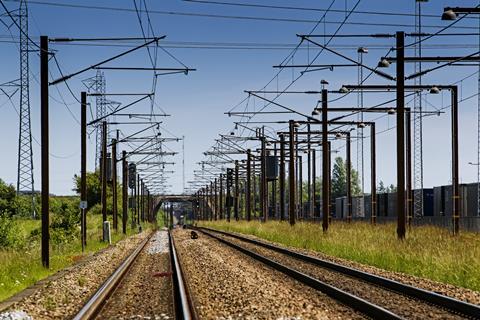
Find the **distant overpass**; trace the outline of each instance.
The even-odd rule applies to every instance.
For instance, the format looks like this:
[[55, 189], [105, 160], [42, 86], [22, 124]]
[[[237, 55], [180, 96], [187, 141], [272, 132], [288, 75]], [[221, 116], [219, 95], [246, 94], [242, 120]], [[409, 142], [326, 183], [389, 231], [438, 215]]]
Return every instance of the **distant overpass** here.
[[166, 202], [190, 202], [195, 200], [195, 196], [190, 194], [173, 194], [169, 195], [156, 195], [155, 198], [157, 201], [161, 203]]

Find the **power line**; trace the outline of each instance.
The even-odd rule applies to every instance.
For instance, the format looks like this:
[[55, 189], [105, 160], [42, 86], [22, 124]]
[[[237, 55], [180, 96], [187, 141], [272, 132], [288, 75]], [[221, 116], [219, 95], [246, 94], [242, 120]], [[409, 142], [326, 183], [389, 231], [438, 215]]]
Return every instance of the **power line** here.
[[[324, 12], [328, 9], [309, 7], [288, 6], [272, 5], [267, 5], [254, 3], [234, 2], [215, 1], [207, 0], [183, 0], [184, 2], [188, 2], [202, 4], [223, 5], [227, 6], [248, 7], [260, 8], [271, 9], [288, 10], [299, 11], [307, 11]], [[376, 11], [356, 11], [352, 14], [378, 15], [385, 16], [393, 16], [412, 17], [413, 15], [409, 13], [398, 12]], [[439, 15], [429, 14], [422, 14], [422, 17], [432, 18], [439, 19], [440, 17]], [[338, 13], [345, 13], [346, 10], [335, 9], [331, 9], [328, 11]]]
[[[154, 10], [149, 10], [151, 14], [192, 17], [212, 18], [217, 19], [226, 19], [252, 21], [265, 21], [276, 22], [299, 23], [307, 23], [316, 24], [319, 20], [311, 19], [299, 19], [287, 18], [267, 17], [255, 16], [233, 15], [210, 14], [193, 12], [167, 11]], [[135, 9], [107, 6], [96, 6], [67, 3], [56, 3], [32, 0], [28, 2], [31, 5], [40, 5], [57, 7], [70, 8], [93, 10], [113, 11], [122, 12], [135, 12]], [[415, 24], [385, 23], [363, 22], [352, 22], [342, 23], [342, 21], [324, 21], [325, 24], [334, 24], [338, 25], [340, 24], [364, 26], [391, 27], [399, 27], [414, 28]], [[423, 28], [442, 28], [442, 25], [424, 25]], [[456, 29], [477, 29], [476, 27], [464, 26], [457, 26]], [[17, 2], [21, 0], [4, 0], [11, 2]]]

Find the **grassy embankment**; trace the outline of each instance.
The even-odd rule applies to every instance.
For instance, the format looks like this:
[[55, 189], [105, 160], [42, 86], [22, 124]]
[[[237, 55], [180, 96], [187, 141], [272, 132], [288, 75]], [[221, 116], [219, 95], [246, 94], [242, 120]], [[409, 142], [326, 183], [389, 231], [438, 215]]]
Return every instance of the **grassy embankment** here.
[[[1, 301], [28, 287], [40, 280], [62, 269], [71, 265], [85, 256], [108, 246], [107, 244], [101, 241], [102, 233], [101, 221], [102, 219], [101, 215], [88, 215], [87, 222], [87, 244], [86, 251], [82, 253], [80, 240], [76, 239], [65, 243], [51, 245], [50, 260], [50, 269], [46, 269], [42, 267], [40, 254], [40, 246], [38, 237], [33, 240], [31, 240], [31, 232], [40, 228], [40, 220], [16, 219], [15, 224], [19, 238], [33, 243], [27, 243], [19, 248], [0, 249], [0, 301]], [[121, 222], [119, 222], [119, 232], [112, 231], [112, 244], [126, 237], [121, 232]], [[134, 234], [138, 231], [130, 229], [130, 219], [127, 230], [127, 236]], [[154, 226], [145, 224], [142, 229], [151, 228]]]
[[308, 223], [298, 223], [292, 228], [288, 223], [270, 222], [265, 224], [257, 222], [217, 222], [202, 222], [201, 225], [222, 230], [254, 235], [261, 238], [288, 246], [308, 249], [387, 270], [409, 274], [475, 290], [480, 292], [480, 234], [463, 232], [454, 238], [448, 230], [435, 227], [425, 226], [412, 228], [404, 241], [399, 241], [396, 236], [396, 225], [392, 224], [380, 225], [373, 227], [367, 223], [357, 222], [349, 224], [342, 222], [335, 222], [325, 235], [322, 231], [320, 225]]

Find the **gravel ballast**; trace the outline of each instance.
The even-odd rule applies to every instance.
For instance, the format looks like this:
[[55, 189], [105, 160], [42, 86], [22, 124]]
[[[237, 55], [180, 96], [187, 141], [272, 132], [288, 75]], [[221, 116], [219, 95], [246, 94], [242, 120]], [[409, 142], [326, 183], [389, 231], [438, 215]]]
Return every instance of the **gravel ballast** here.
[[299, 260], [273, 250], [249, 243], [230, 237], [220, 234], [216, 234], [230, 242], [269, 258], [277, 262], [311, 276], [321, 281], [329, 284], [382, 307], [404, 318], [422, 320], [427, 316], [431, 319], [463, 319], [462, 317], [452, 314], [445, 310], [418, 300], [410, 298], [392, 291], [370, 284], [364, 281], [305, 262]]
[[171, 278], [169, 253], [168, 234], [166, 230], [156, 231], [154, 236], [150, 239], [145, 249], [141, 252], [126, 276], [106, 303], [97, 319], [159, 319], [174, 319], [173, 300], [173, 291]]
[[[4, 314], [7, 312], [23, 312], [28, 316], [36, 320], [47, 319], [68, 319], [73, 317], [80, 309], [83, 305], [98, 288], [111, 274], [127, 256], [131, 253], [148, 234], [147, 231], [118, 242], [99, 253], [94, 255], [87, 260], [71, 267], [59, 277], [53, 276], [52, 280], [48, 280], [31, 294], [24, 297], [10, 306]], [[0, 319], [2, 319], [2, 314], [0, 314]]]
[[218, 242], [201, 233], [198, 239], [190, 239], [190, 230], [176, 229], [174, 233], [176, 247], [187, 283], [194, 300], [195, 307], [200, 319], [362, 319], [362, 315], [319, 292], [292, 279], [280, 272], [276, 271], [229, 247]]
[[248, 234], [229, 232], [237, 235], [273, 245], [293, 251], [322, 259], [376, 275], [380, 276], [413, 286], [434, 292], [470, 303], [480, 305], [480, 292], [464, 288], [419, 277], [398, 272], [389, 271], [375, 267], [344, 259], [332, 256], [316, 251], [292, 247], [286, 246], [279, 243], [270, 241]]

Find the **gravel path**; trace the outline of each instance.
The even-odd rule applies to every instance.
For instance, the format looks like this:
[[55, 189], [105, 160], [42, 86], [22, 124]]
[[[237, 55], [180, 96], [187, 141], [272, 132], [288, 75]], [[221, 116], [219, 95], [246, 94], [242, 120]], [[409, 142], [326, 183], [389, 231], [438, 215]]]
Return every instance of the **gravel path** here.
[[51, 281], [47, 281], [45, 285], [37, 290], [32, 294], [13, 304], [8, 311], [22, 311], [36, 320], [47, 319], [67, 319], [74, 316], [88, 299], [116, 268], [138, 245], [148, 234], [144, 232], [121, 241], [114, 245], [95, 255], [86, 262], [72, 267], [63, 275]]
[[141, 252], [131, 268], [114, 293], [108, 300], [97, 319], [116, 319], [120, 320], [125, 319], [174, 319], [172, 284], [170, 273], [170, 265], [168, 239], [168, 234], [166, 230], [157, 231], [150, 240], [145, 249]]
[[316, 251], [291, 247], [286, 246], [278, 243], [262, 239], [252, 235], [237, 233], [238, 235], [291, 250], [297, 252], [340, 264], [345, 266], [350, 267], [366, 272], [420, 288], [431, 291], [464, 301], [474, 304], [480, 305], [480, 292], [452, 285], [398, 272], [389, 271], [375, 267], [344, 259], [327, 255]]
[[279, 272], [267, 267], [247, 256], [200, 233], [198, 239], [190, 239], [190, 230], [176, 229], [174, 233], [176, 246], [187, 282], [194, 299], [198, 315], [202, 319], [360, 319], [364, 317], [349, 308], [336, 302], [327, 296], [298, 282]]
[[382, 288], [343, 274], [305, 262], [299, 260], [260, 246], [244, 242], [240, 240], [220, 234], [215, 234], [230, 242], [269, 258], [277, 262], [309, 275], [323, 282], [327, 283], [364, 299], [375, 304], [383, 307], [404, 318], [420, 320], [427, 316], [431, 319], [463, 319], [462, 317], [448, 312], [437, 307], [402, 295]]

